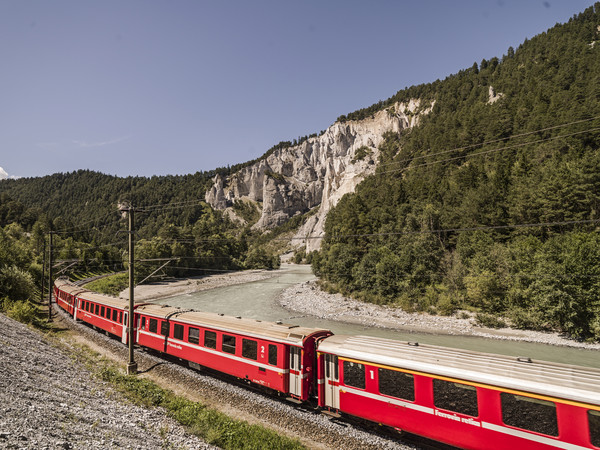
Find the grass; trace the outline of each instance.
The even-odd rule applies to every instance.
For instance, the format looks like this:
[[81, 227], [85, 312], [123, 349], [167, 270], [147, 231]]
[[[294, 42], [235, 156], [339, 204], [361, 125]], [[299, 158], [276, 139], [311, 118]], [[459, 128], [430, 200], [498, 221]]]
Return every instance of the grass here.
[[110, 295], [117, 296], [119, 295], [119, 293], [128, 287], [129, 281], [128, 273], [120, 273], [96, 280], [85, 285], [85, 288], [93, 291]]

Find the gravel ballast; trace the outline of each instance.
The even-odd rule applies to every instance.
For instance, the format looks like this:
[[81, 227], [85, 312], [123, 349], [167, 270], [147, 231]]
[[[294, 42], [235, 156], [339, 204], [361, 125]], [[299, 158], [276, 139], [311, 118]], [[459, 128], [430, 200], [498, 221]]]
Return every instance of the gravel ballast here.
[[94, 378], [84, 366], [76, 362], [65, 352], [50, 343], [42, 334], [0, 314], [0, 448], [29, 449], [105, 449], [109, 448], [152, 449], [174, 448], [179, 449], [204, 449], [213, 448], [196, 437], [185, 432], [184, 428], [159, 409], [145, 409], [124, 401], [109, 385]]

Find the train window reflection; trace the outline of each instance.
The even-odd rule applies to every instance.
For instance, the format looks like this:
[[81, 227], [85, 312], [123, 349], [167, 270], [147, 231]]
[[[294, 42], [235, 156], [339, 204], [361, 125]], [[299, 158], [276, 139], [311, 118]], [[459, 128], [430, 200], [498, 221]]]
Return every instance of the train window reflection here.
[[190, 327], [188, 331], [188, 340], [190, 343], [197, 344], [199, 343], [199, 330], [198, 328]]
[[501, 393], [502, 416], [503, 422], [507, 425], [552, 436], [558, 436], [558, 427], [557, 422], [556, 407], [553, 402], [513, 394], [505, 393]]
[[169, 337], [169, 322], [167, 321], [162, 321], [161, 324], [161, 335]]
[[179, 340], [183, 340], [184, 330], [184, 326], [180, 324], [174, 324], [173, 335], [174, 338]]
[[208, 348], [215, 349], [216, 349], [217, 345], [217, 341], [216, 332], [210, 331], [205, 331], [204, 336], [204, 346]]
[[411, 401], [414, 401], [414, 379], [412, 374], [410, 374], [398, 371], [379, 368], [379, 392], [382, 394]]
[[365, 389], [365, 369], [363, 364], [348, 361], [344, 361], [343, 366], [343, 376], [344, 384], [348, 386], [357, 387], [355, 388]]
[[434, 379], [433, 383], [434, 403], [436, 407], [450, 411], [452, 411], [471, 416], [478, 417], [477, 393], [476, 388], [472, 386], [460, 383], [456, 383], [438, 379]]
[[277, 346], [272, 344], [269, 344], [268, 363], [271, 365], [277, 365]]
[[597, 447], [600, 447], [600, 411], [588, 410], [588, 416], [590, 435], [590, 440], [592, 444]]
[[231, 354], [235, 354], [236, 346], [236, 339], [234, 336], [223, 334], [222, 341], [222, 348], [223, 352], [229, 353]]
[[242, 339], [242, 356], [250, 359], [257, 360], [257, 342], [253, 340], [246, 339]]

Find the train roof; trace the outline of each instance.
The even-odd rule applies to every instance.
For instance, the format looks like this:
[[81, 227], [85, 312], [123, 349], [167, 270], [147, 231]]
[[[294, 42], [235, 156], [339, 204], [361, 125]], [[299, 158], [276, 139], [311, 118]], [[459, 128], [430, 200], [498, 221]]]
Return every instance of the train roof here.
[[239, 317], [234, 317], [216, 313], [202, 312], [155, 304], [146, 304], [140, 306], [135, 310], [139, 313], [148, 315], [163, 319], [170, 318], [175, 321], [184, 323], [253, 337], [267, 340], [301, 346], [306, 338], [313, 335], [330, 335], [331, 331], [318, 328], [312, 328], [278, 322], [270, 322]]
[[128, 300], [94, 292], [76, 285], [65, 279], [59, 279], [55, 281], [55, 286], [61, 290], [71, 295], [74, 295], [83, 300], [96, 302], [97, 303], [115, 308], [128, 309]]
[[356, 336], [334, 335], [319, 343], [318, 351], [335, 354], [344, 358], [431, 374], [451, 378], [554, 397], [596, 405], [600, 405], [600, 369], [533, 360], [521, 357], [514, 357], [422, 344], [411, 343], [367, 336]]

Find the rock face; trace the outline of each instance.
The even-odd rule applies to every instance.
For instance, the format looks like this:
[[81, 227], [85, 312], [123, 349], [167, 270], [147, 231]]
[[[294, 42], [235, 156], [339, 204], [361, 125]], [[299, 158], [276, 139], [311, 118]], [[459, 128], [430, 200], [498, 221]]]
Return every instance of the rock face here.
[[[320, 206], [318, 213], [310, 218], [299, 231], [294, 244], [306, 245], [308, 251], [318, 249], [324, 232], [324, 224], [327, 213], [347, 193], [352, 192], [365, 176], [374, 172], [378, 159], [379, 152], [378, 148], [386, 131], [398, 132], [416, 125], [421, 115], [429, 112], [433, 105], [422, 108], [419, 100], [411, 100], [408, 104], [398, 103], [387, 109], [376, 113], [373, 117], [359, 121], [336, 122], [320, 136], [311, 138], [299, 145], [277, 150], [265, 158], [250, 166], [244, 168], [229, 177], [216, 176], [213, 185], [205, 195], [206, 201], [217, 209], [228, 209], [237, 200], [253, 201], [262, 206], [261, 217], [253, 228], [266, 229], [280, 225], [295, 215], [304, 213], [315, 207]], [[309, 236], [305, 241], [299, 238]]]

